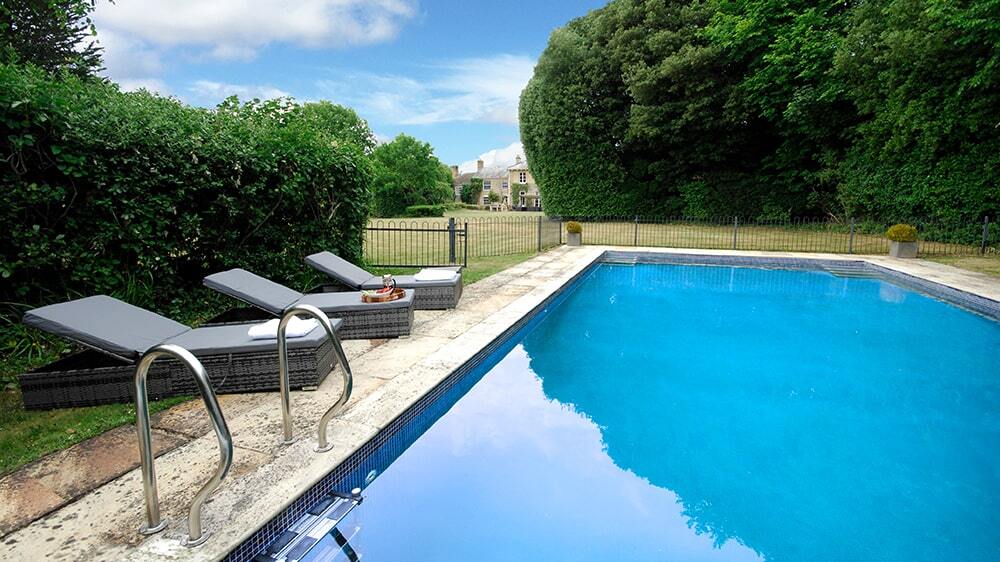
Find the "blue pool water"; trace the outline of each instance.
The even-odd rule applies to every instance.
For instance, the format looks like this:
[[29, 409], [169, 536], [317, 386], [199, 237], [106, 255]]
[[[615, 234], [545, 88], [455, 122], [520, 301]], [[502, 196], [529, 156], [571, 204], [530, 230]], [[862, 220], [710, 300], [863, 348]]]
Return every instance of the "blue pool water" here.
[[[916, 561], [1000, 559], [1000, 516], [999, 323], [881, 280], [837, 278], [825, 272], [673, 265], [598, 266], [459, 401], [364, 490], [365, 500], [339, 527], [366, 560], [493, 561], [522, 560], [585, 561], [631, 560]], [[345, 559], [328, 537], [311, 560]]]

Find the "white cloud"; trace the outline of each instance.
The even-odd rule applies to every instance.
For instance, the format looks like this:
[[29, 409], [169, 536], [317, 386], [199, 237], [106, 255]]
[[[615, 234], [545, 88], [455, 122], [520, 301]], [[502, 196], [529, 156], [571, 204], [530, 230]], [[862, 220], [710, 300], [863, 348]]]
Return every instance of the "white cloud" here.
[[262, 99], [269, 99], [281, 97], [291, 97], [290, 93], [271, 86], [234, 84], [223, 83], [206, 80], [197, 80], [189, 89], [196, 99], [195, 101], [207, 102], [211, 104], [216, 104], [226, 98], [235, 95], [244, 101], [255, 98]]
[[104, 49], [102, 56], [107, 75], [114, 78], [124, 90], [130, 91], [142, 88], [164, 94], [169, 93], [163, 81], [158, 77], [162, 74], [163, 68], [160, 51], [140, 40], [110, 30], [106, 31], [102, 30], [99, 36], [99, 43]]
[[151, 83], [162, 76], [166, 60], [176, 60], [182, 56], [194, 60], [205, 57], [223, 60], [250, 61], [262, 48], [275, 43], [284, 43], [309, 48], [332, 48], [381, 43], [395, 38], [404, 24], [416, 15], [415, 0], [299, 0], [292, 2], [277, 0], [125, 0], [115, 3], [100, 1], [94, 15], [108, 77], [122, 84], [133, 82]]
[[468, 58], [442, 62], [424, 70], [434, 78], [423, 80], [405, 76], [362, 73], [349, 73], [336, 80], [321, 80], [316, 84], [322, 92], [337, 101], [356, 108], [363, 114], [382, 122], [406, 125], [422, 125], [454, 121], [475, 121], [514, 124], [518, 123], [517, 108], [520, 94], [533, 72], [534, 60], [524, 56], [503, 54], [488, 58]]
[[142, 89], [165, 96], [172, 94], [167, 86], [162, 80], [153, 78], [147, 78], [145, 79], [127, 79], [118, 81], [119, 88], [124, 91], [136, 91]]
[[416, 15], [415, 0], [298, 0], [294, 2], [278, 0], [144, 0], [99, 3], [94, 15], [98, 30], [126, 35], [159, 47], [190, 46], [201, 47], [214, 57], [225, 59], [244, 59], [253, 57], [259, 49], [271, 43], [282, 42], [313, 48], [376, 44], [395, 38], [403, 24]]
[[475, 172], [477, 169], [477, 160], [482, 160], [484, 164], [484, 168], [497, 167], [505, 168], [512, 165], [516, 162], [516, 157], [519, 156], [523, 159], [525, 158], [523, 146], [521, 142], [515, 142], [505, 147], [496, 148], [479, 155], [478, 159], [462, 162], [459, 166], [459, 172], [464, 173]]

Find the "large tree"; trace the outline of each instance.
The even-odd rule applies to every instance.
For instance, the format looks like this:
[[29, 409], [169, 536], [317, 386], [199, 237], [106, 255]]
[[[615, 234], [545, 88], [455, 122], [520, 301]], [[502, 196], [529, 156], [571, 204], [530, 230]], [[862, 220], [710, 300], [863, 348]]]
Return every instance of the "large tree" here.
[[101, 48], [97, 43], [95, 28], [89, 16], [95, 6], [95, 0], [4, 0], [0, 5], [0, 57], [7, 62], [31, 63], [50, 72], [67, 71], [82, 77], [93, 75], [102, 69]]
[[883, 2], [844, 0], [617, 0], [554, 31], [520, 100], [521, 137], [547, 211], [565, 215], [740, 215], [765, 218], [812, 216], [858, 216], [884, 220], [913, 218], [971, 222], [997, 211], [998, 137], [1000, 0], [894, 0]]
[[954, 226], [966, 226], [972, 236], [985, 215], [995, 219], [1000, 211], [1000, 0], [895, 0], [859, 3], [852, 16], [850, 30], [836, 59], [836, 71], [863, 119], [843, 166], [844, 183], [840, 196], [845, 206], [856, 214], [880, 219], [908, 216], [932, 219]]
[[452, 200], [451, 171], [433, 153], [431, 145], [404, 134], [400, 134], [390, 142], [377, 146], [372, 153], [374, 177], [374, 197], [375, 215], [385, 217], [402, 216], [407, 206], [441, 204]]

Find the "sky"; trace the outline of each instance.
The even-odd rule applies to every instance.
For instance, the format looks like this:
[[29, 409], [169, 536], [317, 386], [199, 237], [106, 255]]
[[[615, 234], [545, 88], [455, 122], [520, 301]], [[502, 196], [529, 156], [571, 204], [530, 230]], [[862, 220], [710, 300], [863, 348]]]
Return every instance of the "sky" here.
[[129, 90], [143, 88], [199, 106], [212, 107], [233, 93], [243, 99], [290, 96], [300, 101], [329, 100], [352, 108], [367, 121], [381, 142], [405, 133], [430, 143], [441, 161], [474, 170], [476, 158], [484, 157], [486, 165], [512, 162], [521, 149], [517, 117], [517, 101], [552, 30], [604, 4], [607, 0], [575, 0], [494, 2], [442, 0], [134, 0], [99, 0], [94, 15], [99, 41], [104, 48], [105, 75]]

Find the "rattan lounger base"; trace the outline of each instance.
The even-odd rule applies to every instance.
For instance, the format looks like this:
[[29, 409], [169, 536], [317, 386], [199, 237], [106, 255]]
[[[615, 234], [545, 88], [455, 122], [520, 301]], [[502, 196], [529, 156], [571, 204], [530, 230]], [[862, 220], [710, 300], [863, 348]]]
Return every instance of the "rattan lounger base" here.
[[435, 310], [455, 308], [457, 306], [462, 294], [463, 284], [461, 283], [449, 286], [433, 287], [422, 287], [414, 289], [415, 293], [414, 298], [414, 308], [421, 310]]
[[[25, 409], [44, 409], [87, 406], [134, 401], [134, 365], [92, 350], [86, 350], [69, 356], [41, 368], [18, 376]], [[216, 393], [242, 393], [278, 390], [277, 350], [269, 352], [217, 354], [198, 357], [208, 373]], [[291, 389], [316, 388], [334, 368], [336, 359], [332, 342], [324, 338], [321, 344], [313, 348], [289, 348], [289, 377]], [[197, 394], [194, 379], [180, 363], [172, 359], [161, 359], [154, 363], [148, 375], [148, 392], [150, 400]]]

